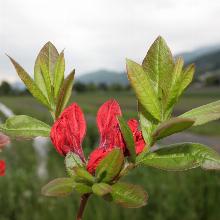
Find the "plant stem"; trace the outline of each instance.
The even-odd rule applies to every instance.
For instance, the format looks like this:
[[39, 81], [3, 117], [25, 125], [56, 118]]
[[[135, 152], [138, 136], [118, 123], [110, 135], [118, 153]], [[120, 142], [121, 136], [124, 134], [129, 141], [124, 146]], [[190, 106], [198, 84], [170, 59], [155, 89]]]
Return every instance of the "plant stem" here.
[[82, 218], [85, 208], [86, 205], [89, 197], [90, 195], [91, 194], [86, 194], [81, 197], [80, 206], [78, 211], [76, 220], [82, 220]]

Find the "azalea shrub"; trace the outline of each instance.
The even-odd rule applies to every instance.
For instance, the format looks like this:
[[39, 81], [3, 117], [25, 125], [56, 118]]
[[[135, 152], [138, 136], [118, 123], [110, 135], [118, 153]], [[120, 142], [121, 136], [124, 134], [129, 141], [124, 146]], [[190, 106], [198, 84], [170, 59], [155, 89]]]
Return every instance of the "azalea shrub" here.
[[[52, 125], [26, 115], [18, 115], [8, 118], [5, 123], [0, 125], [0, 131], [12, 138], [34, 138], [40, 136], [49, 137], [55, 149], [64, 159], [67, 176], [54, 179], [42, 187], [42, 195], [56, 197], [68, 196], [75, 192], [79, 193], [81, 197], [80, 204], [76, 219], [82, 219], [84, 210], [88, 200], [93, 195], [98, 196], [109, 202], [113, 202], [123, 207], [130, 208], [138, 208], [147, 204], [148, 196], [142, 186], [132, 184], [121, 181], [123, 177], [139, 166], [149, 167], [170, 171], [183, 171], [198, 167], [207, 170], [220, 170], [220, 155], [211, 148], [202, 144], [188, 142], [176, 143], [166, 146], [161, 146], [158, 141], [175, 133], [183, 131], [193, 126], [201, 125], [220, 118], [220, 101], [213, 102], [191, 110], [176, 117], [172, 117], [173, 110], [180, 97], [192, 81], [194, 72], [194, 65], [185, 66], [182, 58], [174, 58], [171, 53], [166, 42], [159, 36], [152, 45], [141, 65], [131, 60], [126, 61], [128, 79], [136, 95], [139, 120], [134, 119], [124, 120], [123, 113], [126, 109], [121, 110], [119, 103], [113, 98], [102, 104], [98, 110], [96, 120], [100, 138], [98, 146], [86, 158], [82, 147], [83, 140], [86, 135], [86, 121], [83, 111], [77, 103], [72, 103], [66, 108], [72, 92], [75, 71], [74, 70], [64, 79], [65, 65], [64, 52], [59, 53], [52, 43], [48, 42], [41, 50], [36, 60], [34, 70], [34, 79], [13, 59], [9, 57], [19, 76], [33, 96], [48, 109], [54, 122]], [[4, 162], [0, 160], [0, 175], [4, 175], [5, 166]]]

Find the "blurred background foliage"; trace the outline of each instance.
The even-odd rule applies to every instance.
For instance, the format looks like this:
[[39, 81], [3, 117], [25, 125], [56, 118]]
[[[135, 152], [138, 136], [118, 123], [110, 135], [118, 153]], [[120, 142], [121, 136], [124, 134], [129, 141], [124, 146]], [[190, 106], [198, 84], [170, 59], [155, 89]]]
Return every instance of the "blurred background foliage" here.
[[[219, 219], [220, 190], [220, 173], [213, 171], [206, 172], [199, 169], [178, 173], [179, 172], [166, 172], [150, 168], [139, 168], [130, 175], [124, 178], [130, 182], [137, 183], [143, 186], [149, 195], [148, 205], [140, 209], [127, 209], [105, 202], [97, 197], [92, 197], [86, 210], [85, 215], [85, 219], [105, 220], [120, 219], [139, 219], [137, 220], [154, 219], [159, 220], [168, 219], [197, 220], [195, 219], [208, 220], [215, 220]], [[38, 161], [38, 155], [32, 145], [32, 140], [12, 140], [12, 144], [6, 148], [1, 156], [7, 163], [7, 172], [5, 177], [1, 178], [0, 185], [0, 220], [24, 220], [28, 219], [37, 220], [47, 220], [51, 219], [56, 220], [64, 219], [69, 220], [74, 219], [78, 205], [79, 196], [75, 194], [65, 198], [45, 198], [40, 193], [41, 187], [51, 179], [58, 177], [66, 176], [65, 169], [63, 165], [63, 159], [55, 150], [50, 143], [48, 149], [47, 165], [48, 177], [44, 178], [40, 178], [37, 174]], [[82, 86], [87, 89], [81, 91], [75, 84], [75, 90], [70, 102], [78, 102], [86, 115], [87, 123], [87, 134], [83, 146], [87, 155], [93, 148], [98, 146], [98, 133], [95, 121], [96, 113], [100, 105], [109, 98], [115, 97], [120, 103], [125, 118], [137, 117], [136, 108], [136, 101], [133, 93], [129, 88], [122, 87], [119, 93], [117, 86], [106, 86], [107, 90], [102, 90], [96, 86], [92, 86], [92, 90], [86, 85]], [[12, 110], [16, 114], [26, 114], [47, 122], [51, 124], [52, 121], [45, 108], [40, 105], [30, 96], [26, 94], [15, 94], [9, 93], [10, 95], [1, 95], [0, 101]], [[190, 88], [176, 108], [174, 114], [179, 114], [194, 107], [219, 99], [220, 99], [219, 88], [206, 88], [200, 89]], [[191, 129], [191, 132], [195, 134], [195, 142], [199, 142], [200, 135], [209, 138], [212, 134], [218, 141], [220, 126], [220, 122], [216, 121], [204, 126]], [[0, 114], [1, 119], [4, 120], [4, 116]], [[77, 85], [81, 87], [82, 83]]]

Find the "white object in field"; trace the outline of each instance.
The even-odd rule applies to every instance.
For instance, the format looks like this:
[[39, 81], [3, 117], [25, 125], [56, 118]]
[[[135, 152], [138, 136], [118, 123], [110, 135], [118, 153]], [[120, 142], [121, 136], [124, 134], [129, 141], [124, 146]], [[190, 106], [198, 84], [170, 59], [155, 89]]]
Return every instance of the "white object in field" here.
[[[48, 174], [47, 169], [47, 161], [48, 149], [48, 145], [49, 139], [44, 137], [38, 137], [33, 140], [33, 146], [38, 157], [38, 161], [37, 172], [38, 176], [42, 179], [47, 178]], [[14, 115], [13, 111], [7, 107], [7, 106], [0, 102], [0, 110], [4, 115], [6, 118], [10, 117]], [[9, 143], [8, 147], [12, 146]], [[1, 119], [0, 118], [0, 123], [2, 123]]]

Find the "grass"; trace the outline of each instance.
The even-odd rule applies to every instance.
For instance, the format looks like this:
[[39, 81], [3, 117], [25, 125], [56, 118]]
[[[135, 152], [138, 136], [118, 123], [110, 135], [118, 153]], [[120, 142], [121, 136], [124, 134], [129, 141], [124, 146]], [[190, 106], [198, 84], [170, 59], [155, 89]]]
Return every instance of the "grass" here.
[[[122, 208], [104, 201], [94, 196], [89, 201], [85, 214], [85, 220], [113, 220], [134, 219], [143, 220], [147, 219], [162, 220], [168, 220], [172, 219], [181, 220], [215, 220], [220, 218], [219, 206], [220, 202], [220, 173], [216, 172], [207, 172], [200, 169], [196, 169], [185, 172], [166, 172], [149, 168], [139, 168], [133, 172], [122, 180], [142, 185], [145, 188], [149, 195], [148, 205], [140, 209], [135, 210]], [[5, 159], [7, 163], [7, 175], [0, 178], [0, 220], [58, 220], [62, 219], [69, 220], [73, 220], [77, 210], [79, 196], [74, 193], [69, 197], [56, 199], [43, 197], [40, 193], [41, 187], [51, 179], [58, 177], [66, 176], [62, 157], [58, 155], [52, 145], [50, 145], [48, 155], [48, 162], [47, 167], [49, 176], [46, 180], [39, 179], [36, 173], [38, 158], [31, 141], [19, 141], [13, 140], [10, 148], [5, 149], [1, 155], [1, 159]], [[96, 93], [78, 94], [72, 97], [72, 101], [78, 102], [83, 109], [85, 113], [93, 117], [87, 117], [88, 124], [87, 135], [83, 147], [87, 155], [91, 152], [92, 148], [96, 147], [98, 142], [97, 128], [93, 120], [99, 107], [103, 102], [112, 97], [117, 97], [126, 118], [137, 117], [135, 112], [136, 106], [135, 96], [131, 93], [107, 93], [98, 92]], [[0, 101], [8, 106], [17, 114], [26, 114], [48, 122], [52, 123], [49, 115], [46, 110], [37, 103], [30, 97], [1, 97]], [[189, 91], [174, 111], [177, 113], [181, 113], [191, 108], [220, 98], [216, 91], [211, 90], [205, 97], [202, 93]], [[196, 132], [208, 135], [218, 134], [219, 120], [201, 128], [192, 129]]]

